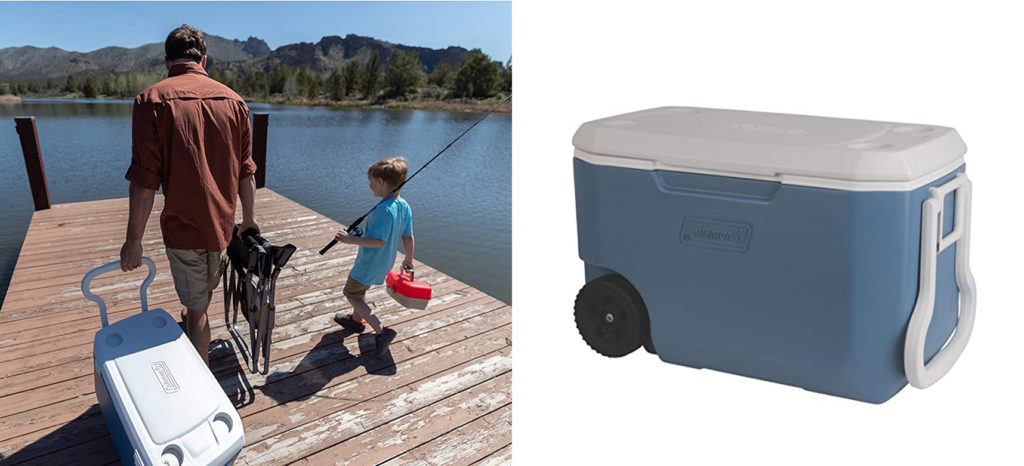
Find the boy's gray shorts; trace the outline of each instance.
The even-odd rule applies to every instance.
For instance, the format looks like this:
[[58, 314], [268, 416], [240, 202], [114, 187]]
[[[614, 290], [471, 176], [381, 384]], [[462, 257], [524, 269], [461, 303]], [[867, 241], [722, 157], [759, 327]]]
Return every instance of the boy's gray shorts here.
[[171, 273], [177, 294], [182, 305], [191, 310], [204, 310], [208, 306], [210, 294], [217, 286], [221, 277], [221, 265], [225, 258], [224, 251], [207, 251], [203, 249], [196, 249], [192, 250], [165, 248], [170, 266]]

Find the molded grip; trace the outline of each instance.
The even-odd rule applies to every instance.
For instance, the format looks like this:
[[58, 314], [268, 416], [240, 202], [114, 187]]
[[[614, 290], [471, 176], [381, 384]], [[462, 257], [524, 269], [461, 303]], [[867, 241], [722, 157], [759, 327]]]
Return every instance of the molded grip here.
[[[116, 270], [120, 270], [121, 261], [117, 260], [95, 268], [86, 273], [81, 282], [81, 289], [86, 298], [98, 304], [100, 309], [102, 325], [105, 328], [108, 324], [105, 301], [98, 296], [90, 291], [89, 286], [94, 278], [105, 273]], [[140, 286], [140, 297], [142, 312], [148, 311], [147, 296], [147, 290], [148, 286], [153, 280], [155, 276], [155, 265], [151, 259], [147, 257], [142, 257], [142, 263], [146, 265], [149, 270], [148, 274]]]
[[[976, 295], [975, 283], [969, 267], [970, 216], [972, 184], [963, 172], [951, 181], [937, 188], [931, 188], [931, 197], [923, 203], [918, 297], [910, 321], [905, 341], [904, 362], [907, 379], [910, 384], [918, 388], [926, 388], [942, 378], [951, 368], [965, 348], [971, 334], [975, 317]], [[958, 241], [955, 260], [955, 276], [960, 295], [959, 316], [956, 331], [949, 341], [926, 365], [924, 359], [924, 347], [935, 304], [937, 254]], [[949, 235], [942, 237], [941, 230], [944, 200], [947, 194], [955, 191], [954, 229]]]

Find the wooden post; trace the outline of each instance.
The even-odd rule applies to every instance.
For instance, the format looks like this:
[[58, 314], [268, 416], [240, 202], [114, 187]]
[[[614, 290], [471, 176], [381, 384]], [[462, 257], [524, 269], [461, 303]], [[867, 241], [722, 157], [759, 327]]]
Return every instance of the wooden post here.
[[268, 113], [253, 113], [253, 120], [252, 143], [252, 157], [257, 166], [257, 170], [255, 176], [256, 188], [265, 188], [267, 141]]
[[47, 209], [51, 206], [36, 127], [35, 118], [31, 117], [15, 117], [16, 130], [19, 135], [31, 189], [36, 211]]

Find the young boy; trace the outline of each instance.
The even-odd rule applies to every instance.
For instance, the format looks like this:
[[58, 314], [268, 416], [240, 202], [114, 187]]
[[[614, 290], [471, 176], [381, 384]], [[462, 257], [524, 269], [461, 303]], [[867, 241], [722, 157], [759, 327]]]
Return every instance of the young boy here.
[[338, 313], [334, 320], [344, 327], [360, 333], [365, 330], [365, 323], [369, 323], [375, 333], [376, 355], [383, 355], [396, 335], [396, 331], [382, 325], [379, 319], [373, 315], [364, 298], [369, 286], [383, 284], [387, 274], [395, 263], [398, 241], [400, 237], [405, 249], [404, 269], [413, 270], [414, 241], [411, 209], [407, 202], [392, 191], [406, 179], [408, 169], [405, 159], [400, 156], [381, 160], [370, 166], [367, 173], [370, 189], [375, 197], [385, 198], [366, 218], [366, 228], [363, 236], [352, 236], [343, 230], [338, 232], [335, 238], [340, 242], [359, 246], [358, 254], [343, 291], [353, 309], [353, 314], [346, 315]]

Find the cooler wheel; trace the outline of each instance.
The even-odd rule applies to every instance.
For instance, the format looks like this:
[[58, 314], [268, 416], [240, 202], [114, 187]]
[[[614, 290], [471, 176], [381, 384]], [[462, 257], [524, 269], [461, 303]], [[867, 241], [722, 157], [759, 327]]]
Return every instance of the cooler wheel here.
[[585, 342], [598, 353], [608, 357], [620, 357], [631, 353], [643, 345], [647, 348], [649, 352], [654, 352], [649, 340], [649, 321], [646, 308], [640, 295], [627, 279], [619, 275], [605, 275], [589, 282], [580, 290], [575, 302], [575, 318], [578, 329]]

